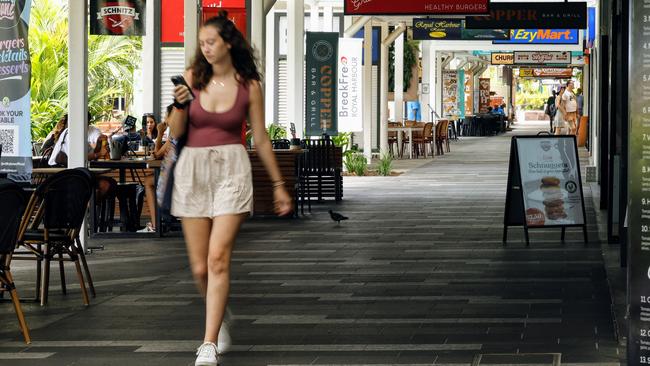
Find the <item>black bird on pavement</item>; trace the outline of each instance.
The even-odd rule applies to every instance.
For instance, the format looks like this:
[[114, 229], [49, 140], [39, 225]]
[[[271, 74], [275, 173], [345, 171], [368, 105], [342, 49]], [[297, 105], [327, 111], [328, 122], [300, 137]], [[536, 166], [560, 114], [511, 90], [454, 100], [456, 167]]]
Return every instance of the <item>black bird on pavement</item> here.
[[348, 217], [344, 216], [341, 214], [334, 212], [331, 210], [329, 210], [329, 213], [332, 220], [337, 222], [337, 224], [340, 224], [340, 221], [347, 220], [348, 220]]

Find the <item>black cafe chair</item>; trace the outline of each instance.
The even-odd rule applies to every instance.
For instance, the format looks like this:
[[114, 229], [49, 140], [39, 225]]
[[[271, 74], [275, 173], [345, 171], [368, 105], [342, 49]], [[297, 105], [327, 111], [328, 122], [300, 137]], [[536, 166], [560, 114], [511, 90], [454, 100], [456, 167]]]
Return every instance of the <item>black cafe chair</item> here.
[[41, 272], [41, 263], [44, 263], [41, 276], [37, 276], [37, 289], [40, 289], [40, 301], [42, 306], [47, 303], [49, 288], [50, 264], [53, 260], [59, 262], [62, 292], [66, 294], [66, 284], [64, 268], [64, 262], [74, 262], [83, 298], [83, 304], [89, 305], [88, 295], [81, 267], [83, 267], [92, 296], [96, 296], [91, 276], [80, 240], [79, 235], [94, 186], [94, 180], [91, 172], [84, 168], [65, 170], [51, 176], [36, 188], [28, 203], [24, 219], [21, 225], [18, 238], [20, 246], [27, 251], [15, 252], [15, 259], [29, 259], [36, 260], [38, 264], [36, 271]]
[[0, 182], [0, 202], [2, 202], [3, 208], [0, 212], [0, 293], [9, 292], [18, 320], [24, 339], [27, 344], [31, 343], [28, 327], [26, 323], [14, 281], [11, 273], [10, 266], [17, 241], [19, 228], [25, 207], [25, 196], [20, 186], [8, 180], [2, 179]]

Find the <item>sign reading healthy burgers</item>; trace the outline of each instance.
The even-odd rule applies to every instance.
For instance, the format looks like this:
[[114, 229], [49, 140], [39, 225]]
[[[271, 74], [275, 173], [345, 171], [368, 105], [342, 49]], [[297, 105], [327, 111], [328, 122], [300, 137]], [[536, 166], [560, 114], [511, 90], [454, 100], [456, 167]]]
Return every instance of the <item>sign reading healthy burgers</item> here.
[[629, 135], [628, 195], [629, 199], [628, 214], [628, 262], [627, 266], [628, 276], [628, 320], [627, 365], [650, 365], [650, 187], [648, 183], [650, 179], [650, 89], [650, 54], [648, 50], [650, 43], [650, 36], [646, 30], [650, 16], [650, 10], [646, 1], [633, 1], [631, 5], [629, 80], [635, 80], [629, 83], [629, 95], [634, 97], [629, 99], [630, 122]]
[[528, 229], [535, 228], [562, 227], [562, 239], [564, 239], [564, 227], [583, 227], [586, 242], [586, 231], [585, 214], [576, 141], [574, 136], [521, 136], [512, 138], [508, 184], [504, 222], [504, 244], [507, 240], [507, 226], [524, 226], [528, 244]]
[[305, 100], [306, 122], [306, 136], [319, 136], [323, 134], [338, 135], [337, 114], [337, 74], [338, 64], [337, 60], [338, 42], [338, 33], [332, 32], [306, 32], [306, 96]]
[[6, 174], [12, 179], [18, 181], [30, 181], [32, 168], [31, 151], [31, 127], [30, 104], [31, 65], [28, 41], [28, 28], [31, 6], [31, 0], [0, 0], [0, 145], [2, 149], [2, 157], [0, 168], [0, 173]]

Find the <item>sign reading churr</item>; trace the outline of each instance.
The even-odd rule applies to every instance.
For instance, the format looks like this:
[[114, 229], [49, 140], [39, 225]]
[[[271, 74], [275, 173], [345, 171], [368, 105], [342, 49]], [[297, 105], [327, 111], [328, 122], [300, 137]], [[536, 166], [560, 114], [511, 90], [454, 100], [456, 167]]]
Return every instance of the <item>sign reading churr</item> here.
[[344, 7], [344, 15], [400, 15], [453, 14], [464, 15], [487, 14], [488, 10], [489, 0], [402, 0], [398, 1], [390, 0], [345, 0]]
[[491, 64], [494, 65], [510, 65], [514, 64], [514, 57], [513, 53], [492, 53], [491, 56]]

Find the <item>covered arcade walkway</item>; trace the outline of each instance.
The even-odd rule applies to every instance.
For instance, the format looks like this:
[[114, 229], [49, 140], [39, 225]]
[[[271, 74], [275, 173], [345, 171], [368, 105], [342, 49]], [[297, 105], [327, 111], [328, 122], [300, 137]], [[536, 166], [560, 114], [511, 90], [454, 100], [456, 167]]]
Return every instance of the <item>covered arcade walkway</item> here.
[[[327, 205], [316, 205], [311, 216], [300, 220], [250, 220], [245, 226], [233, 256], [232, 293], [230, 303], [236, 322], [232, 331], [234, 350], [223, 358], [222, 365], [392, 365], [551, 364], [560, 353], [562, 365], [619, 365], [619, 359], [604, 263], [598, 238], [589, 185], [585, 185], [591, 244], [585, 248], [578, 231], [569, 233], [567, 245], [558, 244], [558, 231], [534, 232], [530, 249], [525, 247], [521, 230], [512, 229], [510, 246], [501, 245], [502, 222], [510, 136], [514, 133], [530, 133], [547, 126], [520, 122], [514, 132], [491, 138], [467, 138], [452, 146], [452, 152], [398, 177], [345, 177], [346, 199], [334, 209], [351, 217], [339, 227], [328, 218]], [[49, 304], [45, 309], [31, 303], [24, 306], [35, 342], [29, 348], [22, 343], [12, 311], [0, 314], [0, 365], [192, 365], [193, 351], [202, 332], [202, 301], [194, 290], [182, 239], [170, 239], [105, 243], [106, 249], [89, 255], [98, 294], [91, 307], [83, 308], [75, 286], [69, 286], [67, 297], [61, 295], [54, 275]], [[15, 276], [24, 298], [33, 293], [33, 282], [23, 280], [31, 272], [26, 263], [15, 262]]]

